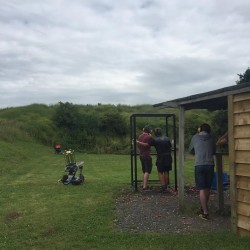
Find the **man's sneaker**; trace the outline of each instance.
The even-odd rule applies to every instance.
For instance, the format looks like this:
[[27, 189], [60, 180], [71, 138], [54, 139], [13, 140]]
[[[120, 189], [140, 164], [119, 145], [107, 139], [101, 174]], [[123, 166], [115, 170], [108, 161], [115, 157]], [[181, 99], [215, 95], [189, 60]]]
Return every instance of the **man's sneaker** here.
[[203, 213], [199, 215], [200, 218], [205, 220], [209, 220], [209, 214], [205, 214]]

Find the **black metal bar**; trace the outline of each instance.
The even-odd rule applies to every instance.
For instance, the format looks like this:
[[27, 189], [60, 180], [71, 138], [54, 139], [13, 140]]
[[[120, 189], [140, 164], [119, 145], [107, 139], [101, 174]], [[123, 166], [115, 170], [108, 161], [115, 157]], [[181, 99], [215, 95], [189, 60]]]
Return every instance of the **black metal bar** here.
[[147, 114], [133, 114], [130, 116], [137, 117], [167, 117], [176, 116], [173, 114], [149, 114], [145, 113]]
[[168, 117], [166, 117], [166, 136], [169, 137], [168, 123]]
[[133, 134], [132, 136], [133, 127], [132, 127], [133, 125], [132, 120], [132, 116], [130, 116], [130, 129], [131, 127], [130, 132], [130, 144], [131, 142], [130, 152], [131, 158], [130, 156], [131, 160], [131, 186], [133, 186], [133, 180], [134, 182], [133, 177], [134, 179], [133, 173], [134, 169], [133, 160], [133, 152], [134, 148], [133, 150], [134, 145], [132, 144], [133, 140]]
[[133, 120], [133, 132], [134, 148], [134, 167], [135, 165], [134, 171], [134, 175], [135, 179], [134, 183], [135, 187], [135, 191], [139, 190], [138, 189], [137, 176], [137, 153], [136, 138], [137, 140], [136, 135], [136, 117], [134, 117]]
[[[165, 128], [165, 132], [167, 137], [169, 137], [169, 132], [168, 125], [169, 127], [168, 120], [169, 117], [166, 116], [166, 120], [165, 123], [166, 121]], [[170, 180], [169, 171], [167, 171], [168, 174], [167, 181], [168, 186], [170, 184]]]
[[176, 146], [176, 138], [177, 140], [176, 135], [176, 118], [177, 117], [173, 116], [173, 128], [174, 144], [174, 166], [175, 182], [175, 191], [177, 191], [177, 161]]

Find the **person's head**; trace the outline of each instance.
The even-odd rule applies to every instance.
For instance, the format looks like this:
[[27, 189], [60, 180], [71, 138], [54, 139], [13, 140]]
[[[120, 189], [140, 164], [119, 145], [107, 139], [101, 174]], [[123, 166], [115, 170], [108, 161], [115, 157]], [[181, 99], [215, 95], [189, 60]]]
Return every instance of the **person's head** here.
[[211, 128], [209, 124], [204, 123], [204, 125], [203, 123], [200, 127], [200, 132], [202, 132], [203, 131], [208, 133], [209, 135], [211, 132]]
[[157, 137], [162, 136], [162, 132], [161, 128], [156, 128], [154, 132], [155, 136]]
[[152, 130], [150, 126], [148, 125], [147, 125], [143, 128], [143, 132], [148, 133], [148, 134], [151, 133]]

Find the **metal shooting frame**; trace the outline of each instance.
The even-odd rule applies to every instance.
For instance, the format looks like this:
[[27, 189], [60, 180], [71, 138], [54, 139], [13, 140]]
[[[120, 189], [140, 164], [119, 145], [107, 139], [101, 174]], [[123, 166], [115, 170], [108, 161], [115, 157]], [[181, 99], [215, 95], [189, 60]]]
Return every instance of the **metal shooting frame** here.
[[[137, 162], [137, 156], [139, 155], [137, 152], [137, 148], [136, 141], [137, 137], [136, 132], [137, 127], [136, 124], [137, 118], [165, 118], [166, 123], [165, 128], [165, 132], [168, 137], [169, 133], [169, 119], [173, 119], [173, 145], [172, 143], [173, 151], [173, 156], [175, 187], [175, 191], [177, 191], [177, 163], [176, 158], [177, 160], [176, 153], [176, 118], [175, 114], [132, 114], [130, 117], [130, 132], [131, 152], [131, 186], [133, 186], [136, 192], [138, 189], [138, 182], [142, 182], [138, 180], [138, 176], [137, 169], [138, 171]], [[149, 180], [149, 182], [154, 182], [157, 180]]]

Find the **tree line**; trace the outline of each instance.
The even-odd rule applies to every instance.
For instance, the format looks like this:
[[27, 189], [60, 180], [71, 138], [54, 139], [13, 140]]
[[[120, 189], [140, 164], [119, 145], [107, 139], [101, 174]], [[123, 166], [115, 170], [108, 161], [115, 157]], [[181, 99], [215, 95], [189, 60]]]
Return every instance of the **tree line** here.
[[[171, 109], [157, 109], [150, 105], [138, 105], [134, 106], [124, 105], [104, 105], [100, 104], [94, 105], [77, 105], [67, 102], [60, 102], [54, 105], [34, 104], [22, 107], [8, 108], [0, 110], [0, 139], [13, 142], [17, 140], [34, 140], [40, 143], [53, 147], [58, 143], [65, 149], [71, 148], [78, 151], [96, 153], [130, 153], [130, 116], [135, 113], [160, 113], [177, 114], [179, 110]], [[185, 123], [185, 145], [187, 147], [193, 134], [197, 132], [197, 128], [204, 122], [211, 124], [213, 132], [216, 136], [223, 134], [227, 129], [227, 111], [215, 111], [211, 112], [207, 110], [191, 110], [186, 112]], [[165, 118], [141, 118], [137, 120], [137, 136], [141, 133], [144, 126], [149, 125], [153, 128], [160, 127], [164, 130], [166, 123]], [[171, 119], [169, 123], [169, 136], [173, 140], [173, 125]], [[178, 130], [178, 116], [176, 116], [176, 123]]]

